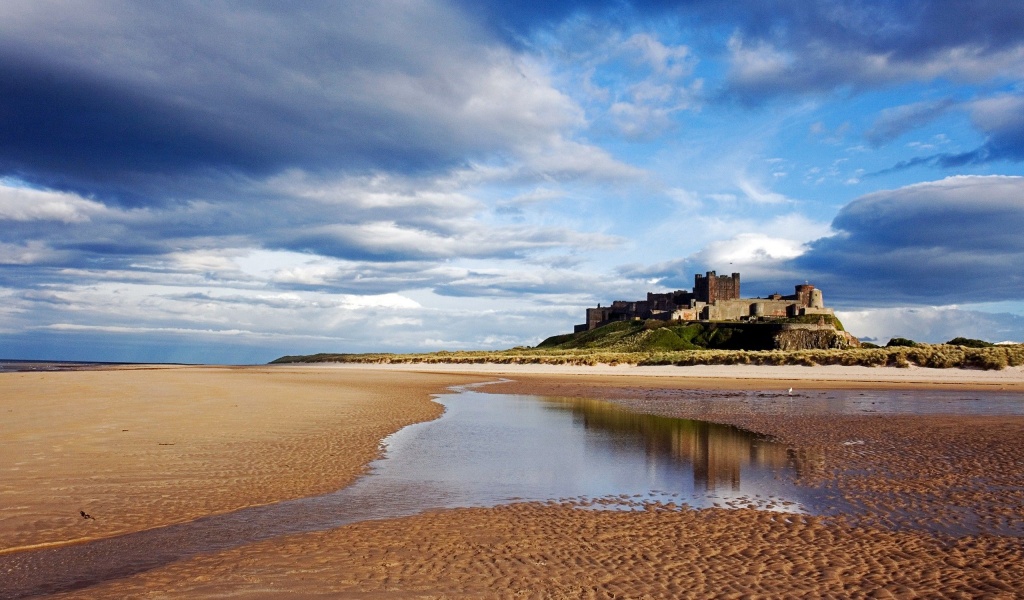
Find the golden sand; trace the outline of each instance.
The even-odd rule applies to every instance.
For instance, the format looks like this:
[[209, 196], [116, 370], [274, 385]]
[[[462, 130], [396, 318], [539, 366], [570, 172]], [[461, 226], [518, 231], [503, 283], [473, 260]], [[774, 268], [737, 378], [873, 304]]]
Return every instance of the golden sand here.
[[[382, 598], [586, 598], [781, 597], [1014, 598], [1024, 586], [1024, 544], [1019, 537], [1000, 535], [944, 535], [933, 531], [955, 529], [963, 506], [971, 508], [984, 532], [1024, 522], [1024, 417], [813, 416], [758, 410], [741, 401], [690, 402], [677, 390], [707, 388], [778, 389], [775, 367], [765, 367], [761, 378], [709, 379], [533, 372], [503, 368], [514, 381], [486, 388], [495, 391], [606, 398], [640, 411], [732, 423], [775, 436], [795, 447], [814, 447], [824, 459], [812, 478], [836, 488], [848, 502], [871, 510], [871, 518], [802, 517], [749, 510], [652, 510], [628, 513], [581, 510], [573, 505], [539, 504], [442, 511], [401, 519], [359, 523], [324, 532], [296, 535], [197, 557], [60, 597], [258, 598], [281, 597]], [[316, 493], [347, 484], [377, 453], [380, 438], [404, 424], [439, 414], [427, 395], [446, 384], [489, 378], [480, 372], [417, 373], [415, 369], [303, 368], [282, 369], [196, 369], [119, 372], [0, 376], [4, 399], [17, 389], [38, 401], [16, 400], [13, 413], [27, 412], [4, 425], [3, 498], [19, 498], [0, 530], [17, 544], [94, 536], [107, 517], [122, 511], [133, 517], [122, 530], [151, 526], [239, 506]], [[989, 389], [1016, 385], [1006, 377], [1000, 383], [943, 381], [944, 389]], [[856, 384], [848, 379], [809, 382], [816, 389]], [[93, 405], [63, 414], [71, 398], [85, 398]], [[860, 386], [908, 386], [914, 383], [873, 380]], [[173, 406], [153, 412], [153, 393]], [[95, 522], [77, 516], [80, 505], [98, 516]], [[136, 430], [140, 440], [117, 439]], [[159, 453], [176, 450], [172, 460]]]
[[[0, 374], [0, 552], [27, 546], [57, 544], [139, 530], [245, 507], [336, 490], [350, 483], [379, 453], [380, 439], [406, 425], [438, 417], [443, 409], [429, 397], [456, 383], [480, 378], [402, 373], [353, 373], [324, 370], [192, 367]], [[83, 519], [80, 510], [95, 518]]]

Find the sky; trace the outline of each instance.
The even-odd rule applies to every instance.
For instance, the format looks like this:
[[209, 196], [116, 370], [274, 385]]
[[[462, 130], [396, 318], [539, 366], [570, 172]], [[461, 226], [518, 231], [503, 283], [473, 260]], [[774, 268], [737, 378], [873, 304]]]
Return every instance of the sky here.
[[0, 358], [250, 364], [287, 354], [498, 349], [534, 344], [583, 322], [585, 307], [693, 286], [695, 272], [741, 273], [744, 297], [792, 292], [794, 284], [813, 283], [855, 336], [882, 344], [894, 335], [934, 343], [960, 336], [1024, 342], [1024, 3], [1001, 0], [852, 0], [606, 1], [403, 0], [368, 2], [175, 2], [7, 0], [0, 4]]

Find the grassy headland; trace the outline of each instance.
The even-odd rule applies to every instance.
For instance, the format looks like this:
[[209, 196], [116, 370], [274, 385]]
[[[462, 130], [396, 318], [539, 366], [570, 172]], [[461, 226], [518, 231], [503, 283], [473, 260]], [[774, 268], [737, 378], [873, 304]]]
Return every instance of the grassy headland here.
[[[598, 364], [671, 365], [679, 366], [744, 364], [757, 365], [807, 365], [884, 366], [905, 367], [1002, 369], [1006, 367], [1024, 365], [1024, 345], [991, 345], [982, 347], [954, 344], [931, 344], [897, 345], [881, 348], [836, 348], [801, 350], [784, 350], [767, 347], [763, 333], [729, 324], [685, 324], [656, 321], [634, 321], [611, 324], [588, 332], [551, 337], [535, 347], [523, 347], [494, 351], [445, 351], [409, 354], [377, 353], [356, 354], [332, 353], [280, 357], [270, 364], [309, 363], [406, 363], [594, 365]], [[736, 348], [741, 343], [749, 343], [748, 349]]]

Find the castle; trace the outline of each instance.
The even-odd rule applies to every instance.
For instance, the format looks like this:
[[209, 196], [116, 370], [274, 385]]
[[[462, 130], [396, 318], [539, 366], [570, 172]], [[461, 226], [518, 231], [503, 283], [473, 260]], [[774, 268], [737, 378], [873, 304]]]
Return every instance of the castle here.
[[729, 276], [718, 276], [714, 270], [704, 275], [696, 274], [693, 291], [679, 290], [667, 293], [647, 293], [647, 300], [633, 301], [615, 301], [608, 307], [586, 308], [586, 322], [575, 326], [574, 333], [591, 330], [612, 322], [645, 319], [696, 321], [752, 321], [808, 315], [833, 315], [833, 310], [824, 306], [822, 291], [809, 284], [795, 285], [795, 294], [788, 296], [774, 294], [764, 298], [754, 298], [744, 299], [740, 297], [740, 273], [733, 273]]

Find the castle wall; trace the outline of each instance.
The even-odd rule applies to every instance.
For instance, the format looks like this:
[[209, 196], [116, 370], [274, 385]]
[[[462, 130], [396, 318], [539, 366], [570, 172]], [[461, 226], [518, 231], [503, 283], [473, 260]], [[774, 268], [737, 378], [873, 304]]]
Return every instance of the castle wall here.
[[750, 317], [784, 317], [791, 316], [789, 312], [793, 302], [789, 300], [745, 299], [737, 300], [720, 300], [712, 305], [708, 306], [708, 320], [735, 320], [746, 319]]
[[647, 297], [648, 309], [651, 311], [672, 311], [681, 306], [689, 304], [694, 298], [692, 293], [682, 290], [678, 290], [668, 293], [652, 293], [648, 292]]
[[633, 301], [615, 301], [608, 307], [589, 308], [586, 312], [586, 323], [575, 326], [575, 332], [590, 330], [611, 322], [644, 319], [696, 321], [702, 320], [725, 321], [755, 320], [763, 318], [781, 318], [805, 315], [834, 315], [832, 308], [825, 308], [821, 291], [809, 284], [795, 285], [795, 294], [790, 296], [774, 294], [767, 298], [740, 299], [740, 273], [734, 273], [730, 276], [717, 276], [713, 270], [704, 275], [695, 274], [695, 284], [693, 293], [682, 290], [666, 293], [647, 293], [647, 300]]

